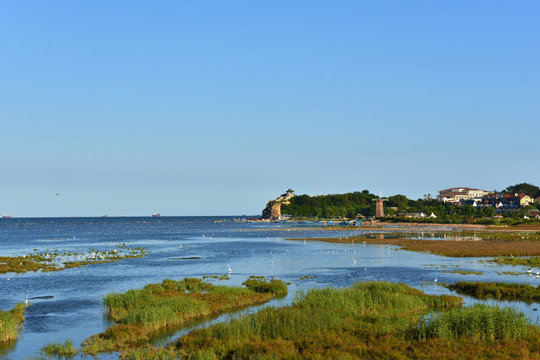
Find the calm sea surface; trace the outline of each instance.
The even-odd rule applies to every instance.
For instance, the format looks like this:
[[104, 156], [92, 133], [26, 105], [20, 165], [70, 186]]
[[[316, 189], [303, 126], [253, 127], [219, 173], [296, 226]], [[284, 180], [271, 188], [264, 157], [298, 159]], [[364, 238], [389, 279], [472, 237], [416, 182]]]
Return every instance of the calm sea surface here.
[[[523, 267], [500, 266], [485, 262], [480, 258], [454, 258], [404, 251], [392, 246], [293, 241], [285, 239], [303, 237], [344, 237], [365, 232], [361, 229], [353, 232], [331, 232], [309, 228], [298, 231], [290, 231], [299, 224], [272, 224], [236, 222], [230, 217], [185, 217], [127, 218], [68, 218], [0, 219], [0, 256], [17, 256], [32, 253], [53, 251], [86, 253], [91, 249], [110, 252], [123, 242], [130, 247], [142, 247], [152, 252], [144, 258], [125, 259], [114, 263], [92, 265], [50, 273], [0, 274], [0, 309], [8, 310], [29, 296], [31, 304], [26, 310], [24, 326], [16, 343], [0, 346], [0, 359], [22, 359], [38, 356], [41, 347], [50, 341], [59, 342], [70, 338], [77, 347], [87, 337], [104, 331], [110, 324], [103, 312], [102, 299], [108, 293], [125, 291], [169, 278], [176, 279], [227, 274], [229, 264], [232, 270], [231, 280], [213, 282], [226, 285], [239, 285], [251, 275], [272, 276], [291, 283], [288, 298], [273, 301], [265, 306], [283, 306], [291, 303], [297, 291], [317, 287], [344, 287], [359, 281], [380, 280], [404, 283], [432, 294], [451, 294], [449, 290], [433, 282], [436, 277], [439, 283], [450, 283], [462, 280], [519, 282], [538, 286], [540, 280], [528, 275], [502, 275], [502, 272], [525, 271]], [[490, 300], [489, 304], [518, 307], [535, 324], [540, 324], [538, 303], [496, 302]], [[182, 331], [156, 340], [156, 344], [162, 344], [182, 334]], [[414, 237], [435, 238], [443, 237], [426, 230], [424, 234], [417, 233]], [[468, 271], [480, 271], [483, 275], [462, 275], [451, 270]], [[104, 355], [99, 358], [117, 358], [117, 355]], [[229, 316], [223, 316], [214, 321], [226, 321]], [[466, 305], [476, 301], [465, 297]]]

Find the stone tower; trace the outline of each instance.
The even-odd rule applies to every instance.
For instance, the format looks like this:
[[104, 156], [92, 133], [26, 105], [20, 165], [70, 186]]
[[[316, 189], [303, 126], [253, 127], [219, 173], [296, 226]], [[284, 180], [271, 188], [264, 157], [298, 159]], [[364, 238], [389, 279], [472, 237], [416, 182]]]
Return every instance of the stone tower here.
[[388, 199], [384, 199], [381, 198], [372, 200], [376, 202], [376, 215], [375, 213], [376, 218], [382, 217], [386, 216], [384, 214], [384, 207], [383, 205], [384, 201], [388, 201]]

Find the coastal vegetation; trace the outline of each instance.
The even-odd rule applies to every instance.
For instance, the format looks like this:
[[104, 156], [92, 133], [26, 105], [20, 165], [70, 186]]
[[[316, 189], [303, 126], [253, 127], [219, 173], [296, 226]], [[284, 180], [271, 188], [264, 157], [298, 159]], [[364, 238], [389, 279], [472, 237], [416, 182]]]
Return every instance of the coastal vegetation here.
[[64, 343], [58, 342], [50, 342], [44, 346], [40, 349], [40, 353], [44, 355], [48, 358], [53, 357], [68, 359], [73, 357], [77, 355], [79, 351], [73, 347], [73, 343], [70, 339], [66, 339]]
[[[540, 244], [540, 232], [479, 232], [474, 232], [472, 235], [480, 239], [492, 241], [502, 241], [509, 242], [516, 241], [514, 242], [535, 241]], [[471, 232], [464, 232], [463, 234], [464, 236], [471, 235]]]
[[515, 284], [499, 282], [483, 282], [461, 281], [454, 284], [450, 284], [446, 287], [450, 289], [455, 290], [459, 293], [469, 295], [481, 299], [485, 299], [489, 298], [501, 300], [519, 300], [527, 302], [540, 302], [540, 288], [526, 284]]
[[284, 204], [280, 207], [283, 214], [289, 214], [294, 217], [313, 217], [324, 218], [345, 217], [354, 218], [357, 214], [361, 214], [365, 216], [373, 216], [375, 213], [375, 206], [373, 200], [377, 198], [375, 195], [371, 194], [366, 190], [363, 191], [343, 194], [325, 195], [317, 196], [301, 195], [291, 198], [288, 205]]
[[[492, 206], [457, 205], [438, 201], [432, 198], [430, 194], [425, 195], [423, 199], [412, 200], [400, 194], [387, 197], [385, 204], [385, 217], [378, 220], [389, 222], [409, 223], [413, 222], [426, 223], [500, 225], [517, 225], [525, 223], [536, 223], [540, 224], [540, 220], [530, 219], [525, 220], [523, 216], [529, 214], [529, 211], [540, 207], [540, 204], [526, 206], [514, 211], [500, 214], [504, 218], [493, 218], [497, 210]], [[371, 217], [375, 216], [375, 200], [380, 198], [366, 190], [358, 192], [312, 196], [306, 195], [297, 195], [281, 205], [281, 213], [289, 215], [293, 218], [314, 218], [321, 219]], [[502, 193], [525, 193], [533, 198], [540, 195], [539, 187], [529, 184], [523, 183], [507, 187]], [[437, 217], [431, 218], [427, 215], [433, 214]], [[425, 217], [419, 217], [423, 213]]]
[[511, 257], [506, 256], [504, 257], [499, 257], [489, 261], [502, 265], [527, 266], [540, 268], [540, 257], [536, 256], [532, 257], [515, 257], [511, 256]]
[[19, 273], [24, 273], [30, 271], [40, 271], [44, 272], [53, 271], [58, 271], [93, 264], [98, 264], [115, 262], [122, 259], [143, 257], [149, 253], [149, 250], [139, 247], [130, 247], [124, 243], [119, 243], [115, 249], [102, 251], [95, 249], [90, 249], [84, 252], [60, 252], [58, 249], [20, 256], [0, 256], [0, 273], [6, 273], [10, 272]]
[[537, 358], [540, 347], [540, 330], [527, 322], [523, 315], [514, 310], [478, 305], [468, 308], [461, 308], [462, 301], [460, 297], [443, 295], [439, 296], [429, 295], [403, 284], [380, 282], [355, 283], [351, 288], [337, 289], [333, 288], [315, 289], [298, 293], [292, 305], [281, 308], [267, 307], [254, 314], [193, 331], [163, 349], [147, 345], [141, 349], [125, 351], [121, 357], [128, 359], [160, 359], [164, 358], [197, 359], [377, 359], [436, 358], [440, 359], [505, 358]]
[[497, 240], [484, 239], [459, 241], [455, 240], [427, 240], [395, 238], [377, 238], [350, 236], [351, 237], [333, 238], [310, 238], [302, 239], [296, 238], [288, 240], [303, 241], [322, 241], [340, 243], [355, 243], [396, 245], [401, 247], [405, 250], [419, 252], [429, 252], [438, 255], [456, 257], [516, 257], [520, 256], [525, 257], [531, 257], [540, 256], [540, 242], [535, 240], [525, 239], [514, 239], [506, 241], [501, 239]]
[[[416, 221], [454, 223], [471, 222], [467, 219], [481, 219], [490, 218], [495, 214], [495, 209], [491, 207], [457, 206], [432, 199], [425, 199], [411, 200], [402, 195], [389, 196], [385, 206], [385, 213], [394, 217], [384, 220], [404, 222]], [[375, 216], [375, 200], [379, 198], [365, 190], [361, 192], [315, 196], [303, 195], [296, 196], [289, 200], [290, 204], [281, 206], [281, 213], [290, 215], [294, 218], [305, 217], [312, 217], [329, 219], [338, 217], [349, 218], [354, 218], [358, 215]], [[438, 219], [420, 218], [411, 218], [397, 215], [401, 213], [423, 213], [428, 214], [437, 213]], [[487, 225], [492, 223], [491, 219], [488, 220]]]
[[483, 273], [484, 272], [476, 271], [470, 271], [452, 270], [446, 270], [444, 271], [440, 271], [443, 273], [457, 274], [466, 275], [482, 275]]
[[19, 331], [20, 327], [24, 320], [25, 303], [17, 303], [12, 310], [4, 311], [0, 310], [0, 343], [12, 341], [17, 339], [19, 335]]
[[261, 277], [251, 277], [244, 283], [245, 287], [218, 286], [205, 282], [198, 278], [186, 278], [178, 281], [166, 278], [161, 284], [151, 284], [136, 290], [130, 290], [122, 294], [114, 293], [107, 295], [104, 299], [104, 305], [107, 310], [109, 318], [117, 323], [103, 333], [94, 335], [83, 342], [81, 349], [83, 353], [95, 355], [101, 352], [110, 352], [140, 346], [148, 341], [160, 331], [183, 327], [188, 322], [216, 316], [226, 312], [238, 310], [247, 306], [263, 303], [275, 297], [284, 296], [287, 291], [286, 285], [279, 280], [267, 280]]

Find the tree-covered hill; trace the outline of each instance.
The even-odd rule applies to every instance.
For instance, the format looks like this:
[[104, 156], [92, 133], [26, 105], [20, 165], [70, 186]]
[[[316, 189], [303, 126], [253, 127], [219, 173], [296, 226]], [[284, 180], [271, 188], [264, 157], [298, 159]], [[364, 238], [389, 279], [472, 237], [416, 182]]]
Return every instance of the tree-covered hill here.
[[[366, 190], [359, 192], [313, 196], [305, 195], [293, 196], [288, 203], [281, 206], [281, 213], [290, 215], [295, 218], [308, 217], [313, 217], [327, 219], [342, 217], [352, 219], [360, 215], [370, 217], [375, 215], [375, 201], [379, 197]], [[445, 203], [430, 198], [414, 200], [409, 199], [404, 195], [400, 194], [388, 197], [388, 201], [384, 202], [385, 214], [389, 217], [402, 217], [422, 213], [429, 215], [433, 213], [437, 218], [437, 222], [464, 222], [473, 219], [490, 218], [495, 215], [495, 208], [491, 206], [482, 206], [460, 205]], [[506, 187], [503, 193], [525, 193], [532, 197], [540, 195], [540, 188], [532, 184], [522, 183]], [[532, 206], [526, 206], [521, 209], [505, 216], [522, 218], [532, 209], [540, 207], [540, 203]]]
[[[302, 195], [292, 198], [289, 205], [282, 205], [281, 212], [295, 217], [314, 217], [327, 219], [338, 217], [354, 218], [359, 214], [366, 216], [375, 216], [375, 202], [372, 200], [379, 198], [365, 190], [365, 191], [342, 194], [323, 195], [317, 196]], [[396, 216], [413, 213], [423, 213], [427, 215], [433, 213], [442, 220], [462, 220], [463, 218], [486, 217], [492, 217], [495, 213], [495, 209], [491, 207], [458, 206], [447, 203], [443, 203], [433, 199], [427, 200], [410, 200], [406, 196], [398, 194], [399, 195], [390, 196], [384, 204], [386, 214], [390, 216]]]
[[375, 206], [372, 200], [377, 198], [375, 195], [371, 194], [366, 189], [365, 191], [342, 194], [323, 195], [317, 196], [301, 195], [293, 197], [288, 205], [282, 205], [281, 210], [282, 214], [288, 214], [294, 217], [313, 217], [324, 218], [343, 217], [354, 218], [357, 214], [361, 214], [365, 216], [371, 216], [375, 214]]

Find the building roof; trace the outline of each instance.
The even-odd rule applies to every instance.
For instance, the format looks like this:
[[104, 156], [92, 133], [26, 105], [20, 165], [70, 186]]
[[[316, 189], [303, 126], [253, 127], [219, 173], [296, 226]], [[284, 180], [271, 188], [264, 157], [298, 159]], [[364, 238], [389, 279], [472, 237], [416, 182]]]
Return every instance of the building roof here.
[[480, 189], [465, 187], [453, 187], [446, 189], [438, 191], [441, 192], [447, 192], [451, 191], [455, 189], [462, 189], [462, 191], [479, 191], [488, 192], [485, 190]]

